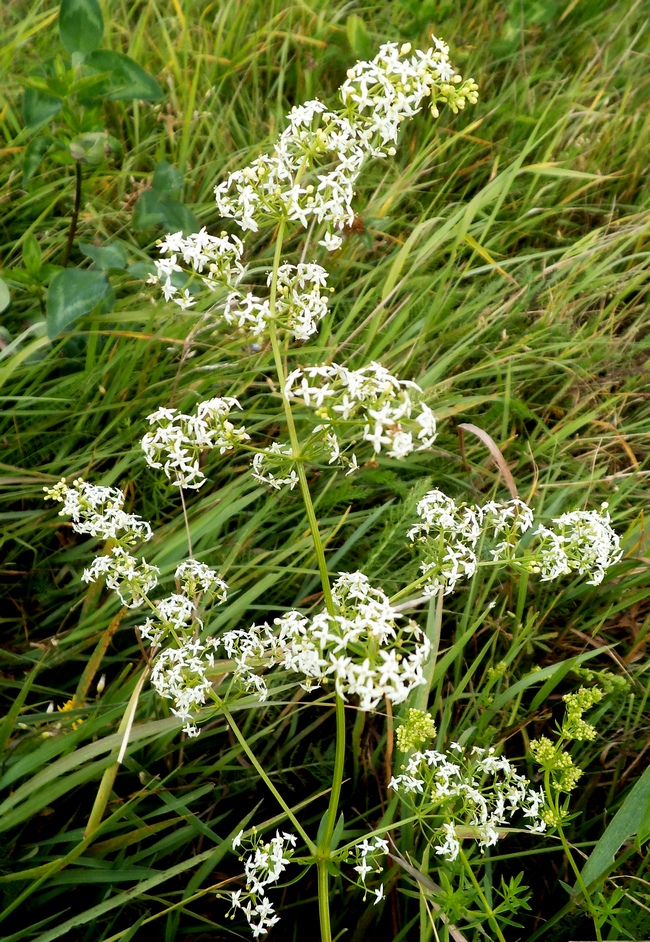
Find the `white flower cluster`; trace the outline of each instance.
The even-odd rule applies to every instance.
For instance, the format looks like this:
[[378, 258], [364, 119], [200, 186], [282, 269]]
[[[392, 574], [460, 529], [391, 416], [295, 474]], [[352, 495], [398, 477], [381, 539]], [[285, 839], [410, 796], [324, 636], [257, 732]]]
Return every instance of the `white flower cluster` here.
[[375, 454], [386, 448], [388, 457], [401, 459], [415, 450], [430, 448], [436, 437], [436, 421], [431, 409], [420, 401], [422, 391], [416, 382], [399, 379], [378, 363], [373, 362], [368, 366], [355, 371], [336, 364], [294, 369], [288, 376], [285, 387], [286, 397], [302, 400], [306, 406], [315, 408], [316, 414], [323, 422], [313, 432], [325, 432], [325, 442], [331, 464], [340, 458], [340, 445], [338, 433], [345, 432], [354, 435], [357, 429], [363, 439], [372, 444]]
[[285, 218], [307, 227], [312, 219], [328, 223], [328, 232], [321, 244], [332, 250], [341, 245], [341, 239], [335, 232], [354, 221], [352, 202], [356, 180], [368, 158], [395, 154], [395, 149], [384, 145], [396, 142], [401, 123], [416, 114], [427, 98], [435, 115], [437, 102], [447, 102], [455, 112], [477, 98], [477, 85], [470, 79], [464, 83], [449, 62], [447, 45], [434, 38], [434, 48], [412, 54], [410, 45], [384, 44], [373, 61], [359, 62], [350, 70], [340, 93], [344, 107], [341, 112], [331, 112], [317, 99], [294, 108], [288, 116], [288, 123], [270, 155], [262, 155], [241, 171], [236, 171], [214, 189], [217, 205], [222, 216], [235, 219], [244, 230], [258, 231], [259, 225]]
[[407, 762], [403, 773], [392, 778], [389, 788], [406, 795], [422, 796], [422, 800], [417, 802], [420, 815], [429, 813], [448, 819], [442, 825], [442, 842], [434, 848], [437, 854], [450, 861], [455, 859], [460, 849], [458, 826], [472, 829], [471, 834], [481, 847], [495, 845], [499, 838], [499, 827], [508, 824], [518, 815], [531, 820], [526, 826], [528, 830], [539, 833], [547, 829], [542, 814], [545, 805], [543, 791], [532, 789], [529, 780], [517, 773], [512, 764], [504, 757], [496, 755], [494, 747], [487, 750], [474, 746], [469, 754], [463, 754], [463, 748], [457, 743], [452, 743], [450, 748], [457, 754], [452, 760], [448, 755], [432, 750], [414, 753]]
[[[356, 864], [353, 869], [357, 872], [359, 881], [365, 890], [367, 876], [371, 873], [381, 873], [382, 867], [378, 865], [377, 858], [384, 856], [389, 853], [389, 845], [387, 840], [377, 837], [371, 839], [365, 839], [352, 848], [348, 860]], [[383, 883], [375, 890], [371, 890], [375, 898], [373, 905], [377, 905], [384, 897], [384, 885]]]
[[[308, 227], [312, 222], [325, 223], [327, 229], [319, 244], [332, 251], [342, 245], [340, 231], [354, 222], [353, 200], [355, 185], [363, 167], [370, 158], [394, 155], [400, 124], [420, 111], [426, 99], [437, 117], [437, 103], [447, 103], [454, 112], [477, 100], [477, 85], [470, 79], [464, 82], [449, 62], [448, 46], [434, 37], [432, 48], [411, 54], [411, 45], [384, 44], [372, 61], [359, 62], [351, 68], [340, 92], [343, 109], [332, 113], [317, 99], [293, 108], [271, 154], [264, 154], [214, 187], [216, 203], [221, 216], [234, 219], [244, 231], [256, 231], [263, 225], [283, 219]], [[199, 233], [185, 237], [179, 232], [167, 236], [159, 245], [161, 256], [149, 281], [161, 284], [164, 297], [186, 310], [196, 302], [189, 286], [197, 277], [208, 290], [228, 289], [227, 300], [219, 302], [226, 322], [261, 334], [271, 317], [299, 341], [312, 336], [328, 307], [319, 287], [325, 287], [325, 271], [316, 265], [281, 266], [276, 308], [272, 316], [269, 299], [237, 290], [245, 272], [242, 262], [243, 242], [234, 235], [212, 236], [203, 228]], [[187, 273], [179, 262], [190, 268]]]
[[460, 580], [471, 578], [475, 573], [478, 561], [476, 549], [482, 534], [495, 540], [504, 536], [491, 551], [492, 559], [507, 559], [512, 555], [512, 541], [532, 527], [532, 512], [524, 502], [517, 498], [502, 504], [490, 502], [481, 507], [459, 503], [439, 490], [435, 489], [428, 492], [418, 503], [416, 511], [421, 520], [407, 532], [408, 539], [426, 545], [425, 558], [420, 567], [427, 579], [422, 588], [425, 594], [433, 595], [443, 588], [445, 596], [453, 591]]
[[[161, 697], [172, 701], [171, 712], [185, 723], [184, 732], [191, 737], [198, 736], [200, 732], [194, 721], [197, 713], [208, 700], [213, 684], [206, 672], [215, 666], [215, 653], [218, 643], [210, 637], [204, 644], [198, 639], [184, 637], [178, 647], [170, 645], [158, 653], [152, 666], [151, 683]], [[165, 616], [169, 625], [175, 614], [175, 634], [184, 614], [179, 599], [172, 597], [157, 604], [162, 620]], [[152, 624], [146, 624], [140, 629], [143, 637]], [[191, 626], [191, 622], [183, 626], [186, 632]], [[171, 609], [176, 606], [178, 610], [173, 615]], [[152, 635], [159, 626], [155, 625]]]
[[540, 575], [543, 582], [574, 572], [591, 575], [588, 584], [598, 585], [602, 580], [606, 569], [621, 559], [620, 539], [611, 527], [606, 503], [600, 511], [573, 511], [553, 520], [554, 528], [539, 525], [532, 533], [537, 541], [521, 555], [517, 556], [521, 535], [532, 530], [534, 523], [533, 512], [521, 499], [515, 498], [503, 503], [489, 502], [481, 506], [459, 503], [436, 489], [428, 492], [416, 506], [420, 521], [406, 533], [410, 539], [426, 546], [421, 569], [426, 578], [423, 588], [425, 594], [432, 595], [443, 589], [445, 594], [451, 593], [461, 579], [471, 578], [478, 566], [477, 545], [487, 546], [493, 561], [504, 561]]
[[357, 695], [361, 711], [373, 710], [384, 697], [396, 704], [403, 702], [414, 687], [423, 683], [423, 666], [429, 654], [430, 643], [413, 621], [397, 625], [403, 617], [393, 609], [383, 591], [371, 587], [365, 574], [356, 572], [341, 574], [334, 584], [332, 594], [338, 610], [335, 615], [323, 612], [309, 618], [293, 610], [274, 620], [273, 625], [252, 626], [248, 632], [237, 630], [224, 634], [222, 641], [228, 654], [236, 663], [235, 676], [239, 677], [247, 688], [262, 698], [266, 696], [265, 683], [256, 673], [265, 658], [268, 665], [278, 664], [303, 676], [302, 686], [308, 690], [333, 680], [338, 694], [344, 698]]
[[124, 605], [129, 608], [138, 608], [143, 604], [151, 591], [156, 587], [160, 573], [158, 567], [146, 563], [144, 559], [138, 560], [119, 546], [114, 546], [108, 555], [97, 557], [89, 567], [83, 571], [82, 580], [87, 583], [94, 582], [105, 576], [107, 588], [115, 591]]
[[[300, 263], [296, 266], [286, 263], [277, 268], [277, 292], [273, 311], [271, 307], [270, 298], [261, 298], [251, 292], [245, 295], [234, 290], [227, 297], [223, 316], [225, 321], [234, 326], [245, 327], [255, 336], [262, 335], [270, 321], [292, 334], [296, 340], [302, 341], [307, 339], [317, 331], [319, 323], [327, 313], [327, 299], [320, 290], [326, 286], [328, 272], [317, 263]], [[267, 285], [271, 284], [272, 274], [268, 274]]]
[[138, 542], [151, 540], [153, 534], [151, 526], [139, 516], [127, 513], [123, 509], [126, 495], [117, 488], [93, 485], [78, 477], [70, 487], [63, 479], [52, 488], [44, 488], [47, 497], [64, 503], [58, 514], [72, 516], [72, 527], [75, 532], [92, 535], [115, 544], [106, 555], [98, 557], [83, 571], [82, 580], [88, 584], [105, 576], [108, 588], [116, 591], [123, 604], [130, 608], [136, 608], [143, 604], [145, 598], [157, 585], [159, 573], [158, 568], [132, 556], [127, 548]]
[[178, 566], [174, 574], [178, 591], [165, 598], [152, 601], [150, 594], [158, 583], [160, 569], [130, 555], [125, 548], [137, 539], [149, 540], [153, 534], [150, 525], [137, 516], [123, 513], [124, 493], [114, 488], [94, 486], [78, 478], [70, 488], [63, 480], [53, 488], [45, 488], [48, 497], [65, 502], [61, 513], [71, 514], [75, 531], [104, 537], [117, 543], [105, 555], [97, 557], [81, 576], [84, 582], [93, 582], [105, 576], [107, 588], [114, 590], [127, 608], [137, 608], [147, 602], [153, 612], [139, 628], [141, 638], [156, 649], [166, 645], [155, 657], [152, 668], [152, 684], [160, 696], [173, 701], [172, 712], [186, 723], [184, 730], [191, 737], [200, 732], [191, 720], [207, 701], [212, 687], [206, 672], [215, 665], [215, 654], [221, 643], [209, 637], [204, 643], [198, 639], [204, 625], [198, 614], [199, 603], [204, 597], [215, 598], [222, 603], [226, 601], [228, 588], [223, 579], [205, 564], [191, 558]]
[[166, 645], [155, 657], [152, 668], [151, 682], [160, 696], [173, 702], [171, 711], [185, 723], [184, 731], [190, 736], [197, 736], [199, 731], [192, 718], [208, 700], [213, 685], [206, 672], [215, 667], [215, 655], [220, 643], [209, 636], [203, 643], [199, 637], [204, 625], [197, 613], [199, 599], [204, 596], [215, 597], [221, 604], [227, 600], [228, 585], [206, 564], [190, 558], [175, 570], [175, 579], [180, 590], [165, 598], [151, 602], [153, 613], [139, 628], [141, 637], [154, 648]]
[[126, 513], [123, 509], [125, 498], [124, 492], [116, 488], [94, 485], [78, 477], [70, 487], [64, 478], [52, 488], [44, 487], [47, 498], [64, 503], [59, 515], [72, 517], [72, 527], [75, 532], [92, 535], [101, 539], [118, 541], [122, 546], [150, 540], [153, 534], [150, 524], [135, 515]]
[[159, 244], [159, 253], [164, 257], [154, 262], [157, 273], [152, 273], [147, 280], [151, 284], [160, 283], [166, 301], [172, 300], [182, 309], [187, 309], [196, 303], [188, 287], [180, 288], [172, 282], [174, 274], [182, 275], [187, 282], [187, 277], [182, 266], [178, 264], [179, 258], [195, 272], [199, 274], [203, 285], [212, 291], [225, 286], [231, 290], [240, 282], [246, 272], [241, 260], [243, 249], [243, 242], [237, 237], [223, 233], [219, 236], [211, 236], [204, 227], [199, 232], [185, 236], [180, 232], [167, 235]]
[[268, 486], [275, 490], [279, 490], [287, 485], [291, 490], [300, 482], [295, 468], [291, 467], [295, 460], [291, 447], [274, 442], [267, 448], [257, 453], [252, 459], [252, 477], [260, 483]]
[[[251, 853], [243, 860], [246, 879], [246, 889], [234, 891], [230, 897], [232, 910], [242, 910], [252, 931], [253, 938], [259, 938], [278, 922], [279, 918], [265, 892], [269, 885], [277, 883], [292, 857], [292, 850], [296, 845], [297, 839], [295, 835], [285, 832], [276, 831], [276, 835], [267, 843], [261, 843], [258, 839], [251, 842]], [[241, 845], [243, 832], [239, 832], [233, 840], [233, 850]]]
[[220, 398], [216, 397], [198, 404], [195, 415], [187, 415], [163, 406], [147, 417], [150, 425], [157, 425], [156, 429], [145, 434], [141, 442], [146, 461], [153, 468], [162, 469], [175, 486], [197, 489], [203, 485], [206, 479], [200, 467], [200, 459], [202, 450], [218, 448], [221, 455], [232, 449], [239, 443], [249, 438], [244, 427], [235, 428], [229, 417], [232, 409], [241, 407], [237, 399], [232, 397]]
[[535, 531], [540, 541], [530, 570], [540, 574], [541, 581], [548, 581], [576, 572], [581, 575], [588, 574], [592, 577], [586, 581], [589, 585], [600, 585], [607, 569], [622, 558], [623, 552], [620, 546], [620, 538], [612, 528], [607, 510], [608, 505], [604, 503], [599, 511], [572, 511], [553, 519], [554, 529], [541, 526]]

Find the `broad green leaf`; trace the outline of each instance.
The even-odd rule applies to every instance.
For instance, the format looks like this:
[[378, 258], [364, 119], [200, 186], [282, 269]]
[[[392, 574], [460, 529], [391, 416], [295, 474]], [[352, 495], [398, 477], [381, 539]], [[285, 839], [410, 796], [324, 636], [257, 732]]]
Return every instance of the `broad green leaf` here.
[[9, 290], [4, 280], [0, 279], [0, 312], [1, 312], [8, 308], [11, 302], [11, 298]]
[[23, 116], [26, 127], [34, 127], [50, 119], [60, 112], [63, 106], [63, 101], [59, 98], [33, 88], [25, 88], [23, 99]]
[[[606, 875], [613, 865], [615, 856], [623, 843], [638, 833], [641, 840], [648, 837], [648, 809], [650, 801], [650, 768], [646, 768], [643, 774], [628, 793], [621, 806], [609, 824], [588, 858], [581, 873], [584, 883], [588, 886]], [[644, 828], [646, 833], [641, 833]]]
[[97, 269], [104, 271], [111, 269], [118, 269], [122, 270], [126, 269], [127, 261], [127, 256], [126, 251], [122, 245], [118, 243], [112, 243], [102, 246], [96, 246], [84, 243], [80, 243], [79, 248], [82, 254], [93, 261]]
[[101, 272], [75, 269], [66, 269], [57, 273], [52, 280], [48, 291], [46, 308], [47, 312], [47, 332], [50, 339], [56, 338], [80, 317], [90, 312], [109, 296], [111, 289], [106, 275]]
[[154, 273], [156, 269], [152, 262], [137, 261], [129, 265], [127, 270], [136, 280], [146, 280], [150, 275]]
[[23, 168], [22, 185], [24, 189], [32, 177], [39, 167], [44, 157], [51, 145], [51, 141], [46, 137], [41, 134], [37, 134], [26, 147], [23, 159]]
[[94, 132], [77, 135], [70, 143], [69, 148], [71, 156], [78, 162], [91, 165], [98, 165], [104, 160], [108, 135], [104, 132]]
[[104, 28], [103, 16], [98, 0], [61, 0], [59, 11], [59, 31], [61, 41], [68, 54], [80, 53], [84, 56], [98, 49], [102, 39]]
[[176, 196], [180, 193], [184, 180], [182, 173], [165, 159], [157, 163], [152, 180], [152, 188], [159, 196], [163, 197]]
[[186, 235], [199, 230], [200, 226], [198, 221], [190, 209], [174, 198], [160, 196], [152, 189], [143, 192], [134, 207], [132, 222], [134, 229], [141, 231], [157, 226], [161, 226], [167, 231], [171, 232], [182, 231]]
[[105, 80], [94, 93], [93, 98], [108, 101], [129, 100], [134, 99], [158, 102], [162, 100], [164, 93], [157, 81], [128, 56], [108, 50], [96, 50], [85, 59], [85, 66], [99, 73], [105, 73]]

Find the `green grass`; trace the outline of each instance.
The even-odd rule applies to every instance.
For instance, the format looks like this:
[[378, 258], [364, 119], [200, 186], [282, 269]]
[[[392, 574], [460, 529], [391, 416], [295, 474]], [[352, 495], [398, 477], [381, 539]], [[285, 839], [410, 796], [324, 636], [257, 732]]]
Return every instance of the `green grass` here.
[[[297, 359], [308, 364], [327, 356], [357, 367], [373, 359], [422, 385], [441, 425], [435, 449], [397, 466], [383, 459], [354, 478], [315, 475], [311, 482], [332, 570], [361, 568], [390, 594], [413, 579], [418, 565], [403, 536], [419, 496], [433, 486], [472, 500], [506, 492], [481, 443], [467, 437], [467, 468], [461, 458], [455, 425], [471, 421], [496, 440], [523, 496], [547, 516], [608, 500], [615, 528], [624, 535], [625, 557], [598, 589], [568, 580], [550, 587], [482, 576], [447, 602], [429, 701], [442, 745], [452, 737], [497, 744], [524, 765], [529, 739], [554, 731], [564, 693], [579, 687], [578, 664], [627, 677], [628, 692], [604, 700], [598, 719], [599, 739], [573, 753], [585, 774], [572, 802], [569, 840], [587, 856], [646, 769], [650, 542], [644, 512], [649, 466], [650, 401], [648, 371], [650, 48], [643, 4], [541, 2], [414, 6], [405, 3], [278, 2], [146, 3], [107, 4], [105, 46], [127, 53], [157, 78], [166, 93], [162, 105], [112, 103], [104, 115], [125, 156], [87, 173], [76, 242], [122, 241], [132, 263], [153, 256], [161, 230], [134, 231], [132, 205], [159, 160], [167, 159], [185, 175], [182, 197], [205, 226], [218, 225], [211, 186], [272, 141], [289, 106], [317, 94], [330, 103], [348, 65], [389, 39], [425, 44], [432, 27], [449, 42], [456, 67], [479, 82], [481, 101], [462, 115], [415, 119], [405, 131], [395, 161], [375, 165], [362, 179], [357, 198], [361, 218], [332, 268], [332, 314]], [[102, 775], [115, 759], [119, 722], [142, 669], [132, 613], [121, 613], [117, 600], [78, 579], [97, 547], [79, 539], [42, 499], [42, 486], [74, 476], [127, 488], [132, 507], [157, 529], [148, 557], [168, 575], [187, 553], [178, 499], [145, 465], [139, 447], [144, 417], [162, 403], [184, 408], [212, 395], [236, 395], [245, 401], [253, 429], [281, 411], [264, 378], [273, 374], [270, 349], [255, 351], [241, 334], [171, 310], [142, 282], [121, 274], [114, 311], [83, 318], [71, 336], [49, 342], [43, 328], [44, 288], [21, 278], [27, 236], [36, 236], [45, 264], [61, 261], [75, 191], [72, 170], [46, 163], [23, 190], [21, 164], [27, 140], [22, 124], [20, 80], [53, 51], [56, 5], [17, 3], [0, 11], [0, 128], [1, 276], [12, 288], [12, 306], [1, 315], [0, 432], [3, 754], [0, 819], [6, 854], [0, 879], [6, 940], [225, 939], [247, 934], [212, 890], [242, 869], [223, 841], [245, 824], [272, 821], [279, 813], [217, 714], [196, 741], [183, 742], [165, 705], [145, 686], [127, 758], [115, 781], [102, 830], [88, 846], [81, 839]], [[246, 459], [209, 457], [210, 484], [188, 502], [194, 552], [221, 570], [232, 596], [206, 627], [214, 634], [318, 599], [317, 566], [300, 497], [268, 495], [248, 476]], [[324, 809], [334, 756], [332, 703], [298, 696], [278, 674], [269, 706], [239, 700], [235, 714], [268, 773], [314, 833]], [[520, 928], [502, 927], [509, 942], [547, 927], [549, 939], [592, 938], [594, 929], [560, 885], [574, 883], [556, 839], [512, 838], [499, 844], [479, 874], [487, 895], [521, 870], [532, 894]], [[344, 796], [347, 841], [379, 822], [386, 797], [383, 767], [389, 727], [380, 713], [356, 724], [350, 709], [351, 742]], [[404, 881], [382, 909], [334, 883], [333, 926], [348, 939], [433, 939], [423, 905]], [[650, 938], [647, 854], [627, 833], [603, 892], [619, 909], [603, 927], [604, 939]], [[275, 938], [300, 938], [315, 918], [315, 879], [288, 888]], [[268, 265], [273, 248], [262, 235], [252, 249], [252, 262]], [[63, 704], [76, 693], [79, 710], [51, 716], [46, 706]], [[519, 683], [541, 666], [546, 685]], [[477, 620], [481, 597], [498, 603]], [[412, 863], [424, 866], [421, 847], [412, 845]], [[87, 264], [74, 247], [71, 264]]]

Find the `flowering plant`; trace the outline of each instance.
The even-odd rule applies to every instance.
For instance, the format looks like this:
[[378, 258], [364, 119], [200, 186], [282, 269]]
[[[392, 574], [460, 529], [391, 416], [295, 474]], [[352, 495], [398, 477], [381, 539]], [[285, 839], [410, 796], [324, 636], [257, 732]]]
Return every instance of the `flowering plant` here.
[[[341, 109], [331, 112], [318, 99], [293, 108], [274, 148], [215, 187], [216, 204], [221, 216], [239, 227], [240, 234], [172, 233], [162, 241], [152, 280], [182, 311], [200, 304], [213, 322], [271, 344], [276, 371], [274, 388], [282, 403], [285, 421], [280, 431], [238, 425], [240, 412], [248, 423], [245, 397], [216, 397], [200, 402], [192, 415], [164, 404], [152, 414], [141, 444], [146, 461], [179, 489], [185, 514], [184, 489], [197, 490], [208, 482], [204, 453], [250, 452], [253, 479], [275, 491], [299, 488], [308, 518], [322, 588], [316, 611], [290, 610], [263, 624], [233, 628], [213, 637], [207, 633], [204, 611], [210, 603], [228, 604], [228, 587], [217, 571], [192, 555], [174, 571], [175, 591], [156, 599], [161, 571], [134, 552], [154, 535], [148, 522], [124, 511], [124, 492], [77, 481], [47, 489], [48, 496], [61, 502], [76, 531], [108, 541], [106, 551], [83, 572], [86, 582], [104, 578], [126, 607], [149, 610], [137, 632], [150, 647], [147, 654], [151, 683], [193, 737], [209, 708], [223, 715], [257, 773], [277, 800], [296, 833], [280, 832], [266, 844], [254, 835], [245, 865], [245, 888], [230, 894], [231, 907], [244, 915], [257, 938], [279, 921], [265, 889], [280, 879], [300, 839], [308, 853], [300, 861], [317, 868], [320, 925], [323, 942], [331, 942], [329, 880], [350, 859], [361, 885], [389, 849], [388, 839], [373, 833], [339, 847], [343, 825], [338, 819], [346, 749], [346, 707], [361, 714], [402, 704], [422, 691], [426, 703], [433, 653], [430, 635], [362, 572], [343, 572], [333, 582], [306, 473], [309, 466], [325, 464], [352, 473], [381, 453], [393, 461], [433, 448], [438, 424], [425, 392], [414, 380], [398, 378], [376, 361], [357, 369], [329, 361], [306, 366], [296, 344], [313, 337], [328, 312], [327, 270], [317, 261], [305, 261], [313, 237], [323, 251], [337, 252], [352, 221], [355, 184], [368, 161], [393, 156], [401, 125], [427, 105], [435, 117], [442, 103], [456, 112], [477, 100], [477, 84], [461, 78], [449, 61], [448, 46], [434, 37], [431, 49], [413, 52], [410, 45], [385, 44], [372, 61], [356, 63], [340, 90]], [[606, 513], [573, 511], [533, 530], [533, 511], [520, 498], [478, 506], [462, 504], [434, 489], [417, 504], [417, 519], [406, 535], [422, 554], [421, 575], [413, 587], [435, 598], [441, 613], [443, 598], [482, 564], [509, 565], [547, 580], [575, 571], [600, 583], [607, 567], [620, 558], [620, 548]], [[409, 805], [435, 855], [451, 863], [463, 855], [460, 840], [474, 838], [482, 848], [493, 845], [516, 816], [535, 832], [544, 830], [543, 796], [495, 749], [449, 747], [454, 756], [433, 748], [407, 755], [420, 738], [434, 735], [423, 711], [400, 738], [405, 764], [390, 780], [391, 810]], [[315, 840], [311, 837], [264, 769], [230, 713], [229, 703], [242, 695], [261, 702], [268, 697], [270, 671], [284, 671], [302, 690], [332, 692], [336, 714], [335, 758], [328, 804]], [[247, 268], [245, 235], [273, 228], [274, 263], [263, 277]], [[309, 230], [300, 260], [283, 260], [285, 235], [300, 228]], [[249, 840], [250, 834], [238, 834], [232, 849]], [[384, 898], [384, 883], [374, 892], [376, 905]], [[288, 372], [285, 360], [300, 357]]]

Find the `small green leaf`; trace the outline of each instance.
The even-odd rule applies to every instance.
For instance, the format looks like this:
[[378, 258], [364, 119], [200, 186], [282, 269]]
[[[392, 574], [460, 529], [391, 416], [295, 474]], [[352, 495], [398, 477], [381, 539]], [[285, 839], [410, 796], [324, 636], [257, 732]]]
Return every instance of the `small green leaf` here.
[[4, 280], [0, 279], [0, 313], [9, 307], [11, 302], [11, 298], [9, 290]]
[[63, 106], [63, 102], [61, 99], [36, 89], [27, 87], [25, 90], [23, 98], [23, 119], [27, 127], [34, 127], [50, 119], [60, 112]]
[[46, 307], [48, 337], [53, 340], [80, 317], [90, 312], [104, 301], [110, 299], [112, 291], [106, 275], [101, 272], [75, 269], [64, 269], [56, 274], [53, 278], [48, 291]]
[[81, 163], [92, 165], [98, 165], [105, 159], [108, 136], [106, 132], [93, 132], [78, 135], [70, 142], [69, 147], [70, 153], [73, 158]]
[[80, 53], [84, 56], [98, 49], [102, 39], [104, 28], [103, 16], [98, 0], [61, 0], [59, 11], [59, 31], [61, 41], [68, 54]]
[[39, 167], [44, 157], [51, 145], [51, 141], [43, 135], [39, 134], [30, 141], [26, 148], [23, 159], [23, 167], [22, 186], [26, 187], [29, 181]]
[[152, 189], [160, 196], [177, 196], [180, 192], [184, 181], [183, 174], [165, 159], [157, 163], [152, 180]]
[[333, 832], [329, 850], [334, 851], [340, 843], [344, 828], [344, 815], [342, 811], [340, 814]]
[[29, 233], [26, 237], [23, 244], [22, 255], [23, 261], [25, 268], [29, 274], [36, 278], [40, 273], [42, 266], [42, 253], [39, 245], [33, 233]]
[[108, 101], [129, 100], [134, 99], [158, 102], [162, 100], [164, 93], [157, 81], [128, 56], [108, 50], [98, 50], [88, 55], [84, 65], [96, 72], [105, 73], [105, 80], [93, 94], [93, 98]]
[[80, 243], [79, 248], [83, 255], [92, 260], [99, 271], [106, 271], [110, 269], [116, 269], [125, 270], [127, 265], [127, 256], [126, 251], [122, 245], [118, 243], [112, 243], [102, 246], [96, 246], [88, 244]]

